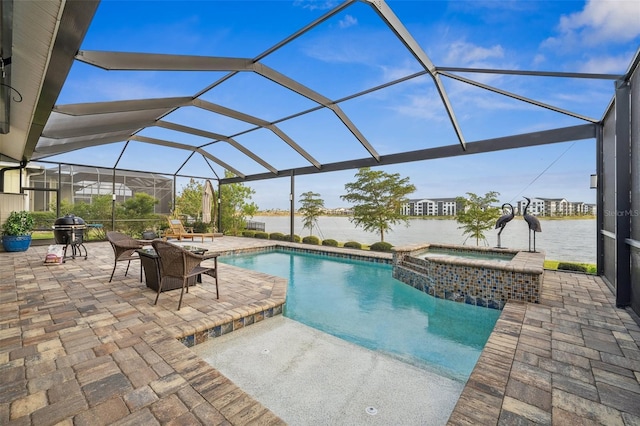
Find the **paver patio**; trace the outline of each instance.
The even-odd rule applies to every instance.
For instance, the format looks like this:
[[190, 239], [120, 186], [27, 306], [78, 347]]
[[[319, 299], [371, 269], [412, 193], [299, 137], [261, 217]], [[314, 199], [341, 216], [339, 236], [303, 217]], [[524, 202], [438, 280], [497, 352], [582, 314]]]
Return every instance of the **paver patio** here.
[[[220, 264], [220, 300], [215, 300], [215, 287], [208, 277], [185, 296], [181, 311], [176, 310], [179, 291], [163, 292], [157, 306], [152, 305], [156, 294], [139, 281], [139, 264], [134, 262], [126, 278], [121, 264], [112, 283], [108, 283], [114, 256], [108, 243], [88, 243], [89, 259], [68, 260], [64, 265], [43, 265], [46, 246], [32, 247], [25, 253], [0, 253], [0, 425], [201, 424], [283, 424], [282, 420], [192, 353], [178, 338], [195, 334], [197, 340], [209, 337], [199, 332], [232, 322], [234, 329], [265, 319], [282, 304], [287, 293], [285, 280]], [[449, 420], [450, 424], [588, 424], [640, 424], [640, 328], [626, 310], [615, 309], [611, 292], [599, 277], [546, 271], [540, 305], [508, 302]], [[242, 238], [224, 237], [202, 245], [214, 250], [266, 246], [273, 242]]]

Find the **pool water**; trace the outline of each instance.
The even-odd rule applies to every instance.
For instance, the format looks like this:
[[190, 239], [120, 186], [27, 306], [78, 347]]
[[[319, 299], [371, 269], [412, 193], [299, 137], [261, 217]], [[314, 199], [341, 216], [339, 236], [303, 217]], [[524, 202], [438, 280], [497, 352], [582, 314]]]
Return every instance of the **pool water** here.
[[382, 352], [410, 363], [460, 381], [467, 381], [501, 311], [457, 303], [432, 297], [392, 278], [392, 265], [277, 250], [272, 252], [219, 257], [220, 262], [289, 279], [284, 316], [372, 350]]
[[426, 259], [435, 258], [455, 257], [460, 258], [482, 260], [486, 260], [509, 263], [513, 258], [515, 254], [506, 254], [482, 251], [464, 250], [452, 251], [452, 250], [432, 248], [423, 253]]

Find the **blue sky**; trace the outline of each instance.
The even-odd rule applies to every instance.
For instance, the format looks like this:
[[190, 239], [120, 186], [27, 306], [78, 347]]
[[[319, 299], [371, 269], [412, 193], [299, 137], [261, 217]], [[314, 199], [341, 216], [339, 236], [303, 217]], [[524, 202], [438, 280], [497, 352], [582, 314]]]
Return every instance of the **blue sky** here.
[[[387, 1], [390, 7], [436, 66], [624, 74], [640, 44], [640, 1], [462, 1]], [[254, 58], [337, 5], [336, 1], [122, 1], [102, 0], [81, 49]], [[417, 189], [411, 198], [454, 197], [469, 192], [499, 191], [502, 202], [517, 202], [522, 196], [563, 197], [573, 201], [595, 202], [595, 191], [589, 188], [589, 175], [595, 172], [595, 140], [582, 141], [383, 167], [386, 172], [408, 176]], [[264, 58], [261, 62], [334, 101], [422, 70], [419, 65], [368, 4], [358, 2], [298, 39]], [[459, 143], [430, 77], [424, 76], [338, 104], [381, 155]], [[467, 142], [580, 124], [584, 121], [524, 103], [443, 77], [443, 83]], [[193, 95], [227, 73], [217, 72], [144, 72], [106, 71], [76, 62], [56, 104], [64, 104]], [[593, 118], [600, 119], [614, 93], [613, 81], [473, 74], [461, 74], [477, 81]], [[271, 122], [313, 107], [315, 103], [253, 73], [242, 73], [205, 94], [204, 99]], [[319, 110], [277, 125], [322, 164], [369, 156], [333, 113]], [[187, 158], [185, 152], [132, 141], [117, 166], [136, 170], [175, 173]], [[260, 130], [240, 135], [235, 139], [277, 168], [308, 166], [306, 160], [289, 148], [271, 132]], [[296, 177], [294, 198], [307, 191], [319, 192], [327, 207], [343, 206], [344, 184], [353, 180], [356, 170]], [[254, 127], [249, 124], [188, 106], [168, 116], [164, 120], [232, 136]], [[248, 183], [256, 192], [253, 199], [261, 209], [289, 208], [289, 177]], [[55, 160], [112, 167], [124, 146], [122, 142], [56, 156]], [[263, 173], [266, 169], [220, 141], [207, 150], [245, 174]], [[199, 146], [211, 140], [159, 128], [145, 130], [140, 135]], [[195, 156], [180, 170], [181, 174], [214, 177], [203, 157]], [[222, 177], [225, 169], [213, 163], [215, 172]]]

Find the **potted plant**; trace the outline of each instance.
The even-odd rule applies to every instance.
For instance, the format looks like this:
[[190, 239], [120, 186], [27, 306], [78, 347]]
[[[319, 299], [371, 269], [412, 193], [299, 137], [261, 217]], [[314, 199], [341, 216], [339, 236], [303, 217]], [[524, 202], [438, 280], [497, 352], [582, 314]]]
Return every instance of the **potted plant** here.
[[29, 248], [31, 241], [31, 236], [34, 226], [34, 219], [30, 212], [26, 211], [14, 212], [13, 210], [2, 227], [2, 241], [5, 252], [13, 252], [25, 251]]

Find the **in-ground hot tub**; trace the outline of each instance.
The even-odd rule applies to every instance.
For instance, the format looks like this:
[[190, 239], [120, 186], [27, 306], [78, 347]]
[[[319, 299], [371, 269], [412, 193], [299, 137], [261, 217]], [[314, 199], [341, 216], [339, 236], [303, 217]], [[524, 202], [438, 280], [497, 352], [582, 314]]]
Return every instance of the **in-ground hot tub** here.
[[507, 300], [515, 300], [538, 303], [544, 268], [544, 253], [518, 250], [439, 244], [423, 244], [395, 248], [393, 258], [393, 277], [435, 297], [496, 309], [502, 309]]

